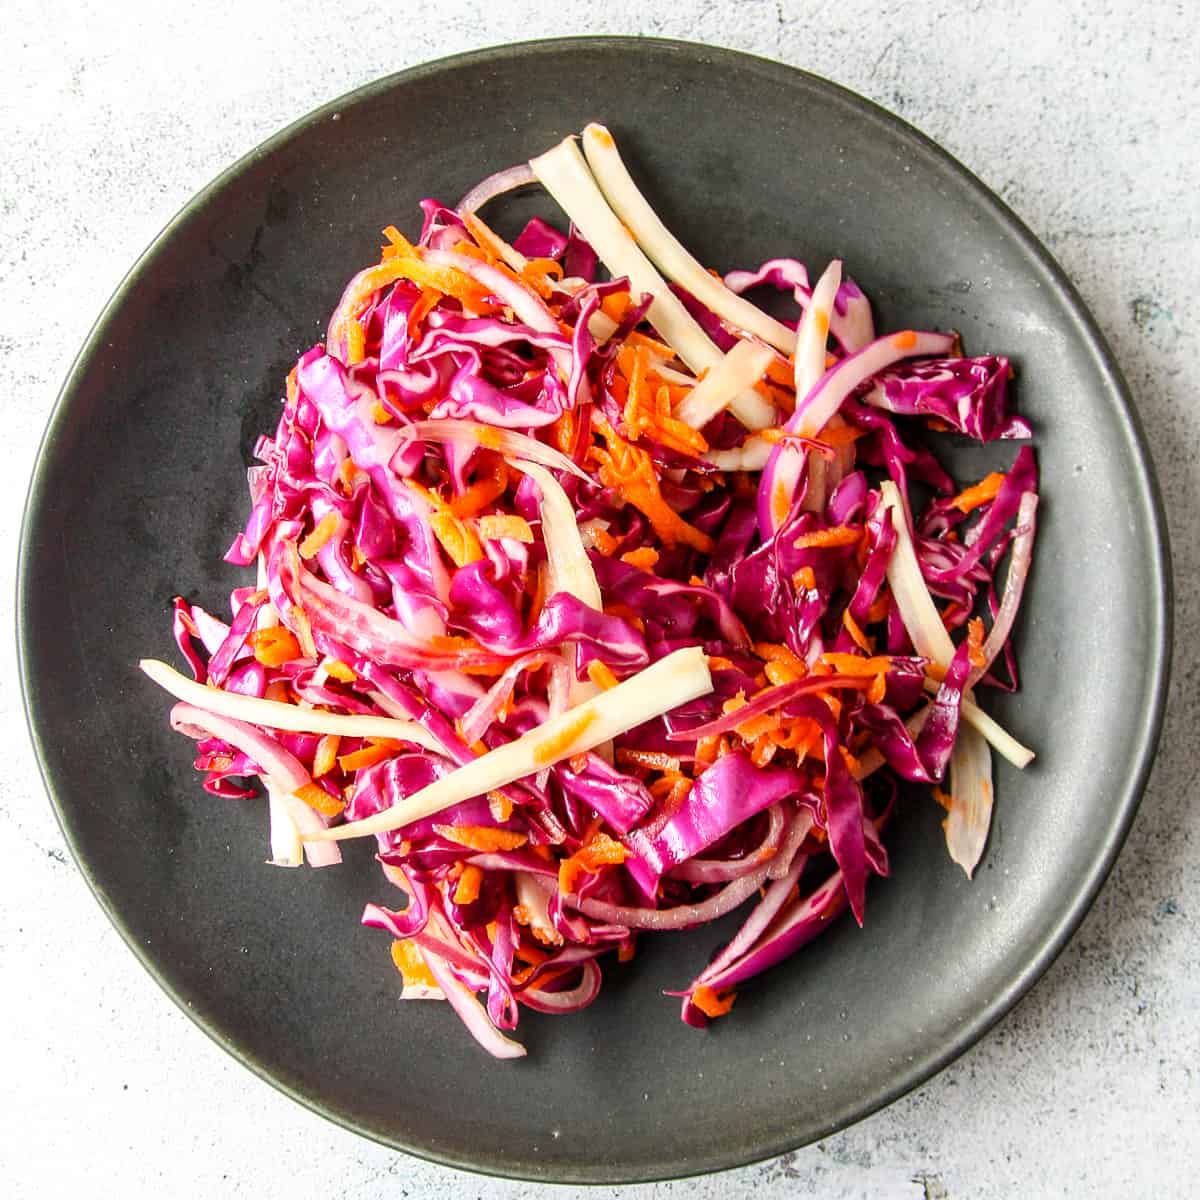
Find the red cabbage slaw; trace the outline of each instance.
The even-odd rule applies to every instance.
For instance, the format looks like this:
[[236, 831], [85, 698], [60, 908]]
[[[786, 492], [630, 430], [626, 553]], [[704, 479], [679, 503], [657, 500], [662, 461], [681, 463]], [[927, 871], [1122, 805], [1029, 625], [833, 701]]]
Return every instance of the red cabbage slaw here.
[[[526, 1053], [512, 1037], [520, 1009], [571, 1013], [596, 999], [603, 958], [632, 959], [640, 932], [698, 927], [754, 900], [737, 935], [680, 992], [683, 1021], [700, 1027], [731, 1009], [738, 986], [796, 951], [848, 907], [861, 925], [869, 876], [889, 873], [882, 837], [901, 781], [930, 785], [944, 808], [947, 849], [970, 877], [985, 847], [992, 809], [992, 750], [1020, 768], [1034, 756], [978, 707], [977, 691], [1018, 686], [1011, 635], [1031, 561], [1038, 493], [1033, 451], [1022, 446], [1008, 470], [958, 488], [927, 444], [939, 432], [982, 441], [1030, 438], [1029, 424], [1009, 410], [1007, 358], [965, 356], [955, 333], [875, 330], [870, 301], [835, 260], [812, 282], [801, 262], [781, 258], [722, 278], [704, 269], [666, 229], [629, 177], [610, 132], [595, 124], [538, 157], [482, 182], [454, 209], [428, 199], [416, 243], [389, 226], [380, 262], [350, 280], [326, 334], [289, 373], [278, 429], [258, 442], [249, 519], [226, 556], [258, 576], [233, 592], [228, 621], [176, 598], [173, 631], [192, 678], [150, 659], [140, 666], [176, 698], [171, 725], [197, 741], [195, 765], [213, 795], [249, 799], [255, 776], [269, 799], [271, 863], [320, 867], [340, 862], [340, 840], [373, 835], [385, 877], [403, 894], [395, 907], [368, 903], [362, 922], [389, 932], [405, 998], [447, 1000], [479, 1043], [498, 1058]], [[476, 211], [505, 191], [537, 183], [566, 213], [567, 233], [535, 218], [510, 245]], [[744, 297], [753, 288], [777, 289], [796, 301], [796, 319], [779, 321]]]

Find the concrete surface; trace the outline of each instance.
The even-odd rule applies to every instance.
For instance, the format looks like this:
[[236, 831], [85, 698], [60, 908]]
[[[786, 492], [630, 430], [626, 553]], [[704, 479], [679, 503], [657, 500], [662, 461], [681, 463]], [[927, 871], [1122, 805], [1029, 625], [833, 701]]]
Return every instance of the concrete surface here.
[[[896, 1198], [1191, 1195], [1200, 1136], [1195, 1075], [1200, 1039], [1197, 735], [1200, 407], [1196, 399], [1197, 162], [1193, 103], [1200, 71], [1200, 5], [1150, 0], [933, 4], [912, 0], [799, 5], [770, 2], [565, 4], [389, 3], [62, 4], [0, 1], [0, 397], [7, 462], [0, 519], [5, 554], [0, 624], [11, 629], [12, 574], [22, 498], [39, 436], [71, 357], [121, 274], [176, 209], [230, 161], [312, 106], [403, 65], [467, 48], [535, 35], [615, 31], [678, 36], [748, 49], [823, 73], [891, 107], [950, 149], [1007, 199], [1059, 257], [1109, 337], [1137, 396], [1172, 519], [1179, 597], [1175, 684], [1159, 763], [1134, 831], [1108, 886], [1068, 950], [1016, 1012], [979, 1046], [925, 1087], [856, 1127], [796, 1154], [699, 1182], [628, 1188], [624, 1196]], [[28, 749], [9, 638], [0, 650], [0, 1062], [0, 1157], [8, 1196], [222, 1196], [468, 1197], [545, 1200], [567, 1190], [503, 1183], [433, 1167], [362, 1141], [303, 1111], [228, 1059], [158, 991], [104, 920], [64, 850]]]

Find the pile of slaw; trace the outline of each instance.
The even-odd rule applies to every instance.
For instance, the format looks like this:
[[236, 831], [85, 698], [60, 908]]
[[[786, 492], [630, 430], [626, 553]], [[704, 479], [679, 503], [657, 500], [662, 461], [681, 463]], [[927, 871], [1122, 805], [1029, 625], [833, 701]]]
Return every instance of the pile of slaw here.
[[[698, 927], [752, 902], [738, 931], [680, 992], [683, 1021], [699, 1027], [730, 1010], [739, 986], [796, 951], [846, 909], [862, 924], [869, 876], [889, 873], [882, 835], [902, 781], [928, 785], [944, 808], [948, 852], [970, 876], [985, 847], [993, 807], [992, 752], [1023, 768], [1034, 755], [978, 707], [977, 691], [1018, 685], [1011, 636], [1031, 562], [1038, 495], [1033, 450], [1023, 445], [1007, 469], [960, 488], [930, 450], [928, 433], [988, 442], [1031, 437], [1028, 423], [1010, 410], [1008, 359], [965, 356], [956, 334], [912, 329], [877, 334], [869, 299], [834, 260], [814, 280], [794, 258], [720, 276], [706, 269], [669, 233], [631, 179], [609, 130], [594, 124], [529, 162], [485, 180], [453, 209], [428, 199], [416, 242], [388, 226], [380, 261], [349, 281], [324, 338], [294, 364], [275, 436], [260, 438], [249, 477], [251, 514], [225, 557], [258, 573], [232, 594], [228, 621], [177, 597], [173, 633], [191, 675], [150, 659], [141, 668], [176, 698], [170, 724], [197, 742], [195, 763], [210, 794], [240, 800], [267, 793], [272, 864], [320, 867], [341, 862], [340, 841], [370, 835], [397, 902], [367, 905], [362, 922], [388, 932], [405, 999], [446, 999], [484, 1049], [501, 1058], [526, 1053], [511, 1034], [521, 1009], [571, 1013], [596, 999], [604, 958], [633, 959], [641, 932]], [[508, 243], [478, 213], [505, 191], [540, 184], [565, 213], [567, 232], [536, 218]], [[746, 298], [759, 288], [793, 299], [795, 318], [779, 320]]]

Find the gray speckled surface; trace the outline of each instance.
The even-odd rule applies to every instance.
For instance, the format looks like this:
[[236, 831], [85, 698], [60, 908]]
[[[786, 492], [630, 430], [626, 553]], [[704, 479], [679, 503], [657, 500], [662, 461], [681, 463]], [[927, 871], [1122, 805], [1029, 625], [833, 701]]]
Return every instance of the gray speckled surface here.
[[[172, 213], [226, 164], [292, 118], [358, 84], [423, 58], [531, 35], [630, 31], [705, 40], [765, 54], [822, 73], [887, 105], [945, 145], [1013, 205], [1072, 275], [1127, 372], [1157, 463], [1172, 529], [1178, 594], [1175, 680], [1159, 763], [1128, 845], [1091, 915], [1046, 979], [982, 1044], [920, 1090], [850, 1130], [798, 1153], [703, 1181], [622, 1189], [636, 1196], [1006, 1197], [1017, 1195], [1190, 1195], [1185, 1163], [1200, 1151], [1195, 1064], [1200, 1056], [1200, 871], [1197, 867], [1197, 602], [1200, 416], [1191, 382], [1197, 348], [1197, 154], [1191, 133], [1200, 9], [1187, 3], [846, 3], [839, 6], [757, 3], [610, 4], [607, 17], [575, 15], [562, 4], [528, 3], [519, 18], [470, 0], [444, 0], [427, 22], [415, 4], [213, 3], [190, 16], [147, 4], [79, 4], [50, 15], [28, 0], [6, 0], [0, 99], [0, 395], [12, 468], [0, 528], [9, 549], [0, 615], [11, 629], [11, 579], [21, 501], [37, 441], [70, 358], [121, 274]], [[0, 912], [0, 1011], [5, 1069], [0, 1085], [0, 1153], [11, 1195], [39, 1197], [78, 1188], [103, 1196], [451, 1196], [542, 1200], [568, 1190], [492, 1181], [430, 1166], [362, 1141], [302, 1111], [224, 1056], [154, 987], [105, 921], [67, 857], [34, 768], [21, 718], [12, 646], [0, 650]]]

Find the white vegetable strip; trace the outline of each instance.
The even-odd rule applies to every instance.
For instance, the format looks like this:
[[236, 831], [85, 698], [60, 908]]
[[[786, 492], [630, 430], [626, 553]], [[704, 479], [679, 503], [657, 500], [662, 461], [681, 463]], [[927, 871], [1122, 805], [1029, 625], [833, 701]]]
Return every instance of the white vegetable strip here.
[[[603, 610], [602, 593], [576, 523], [575, 511], [562, 487], [549, 471], [533, 463], [517, 462], [513, 464], [537, 484], [541, 498], [539, 508], [549, 573], [548, 593], [564, 592], [574, 596], [587, 606], [597, 611]], [[567, 684], [567, 706], [571, 707], [598, 694], [600, 689], [589, 680], [580, 681], [576, 674], [577, 653], [574, 646], [567, 646], [563, 653], [570, 666]]]
[[949, 668], [955, 649], [922, 576], [910, 535], [907, 512], [896, 484], [889, 479], [880, 484], [882, 508], [889, 513], [897, 539], [887, 566], [887, 579], [897, 603], [902, 621], [918, 653], [934, 662], [944, 671]]
[[[573, 137], [566, 140], [529, 163], [535, 175], [577, 227], [614, 277], [626, 276], [634, 294], [649, 294], [652, 298], [647, 315], [651, 324], [691, 370], [698, 372], [715, 368], [723, 355], [673, 293], [606, 202]], [[730, 407], [734, 414], [750, 428], [765, 428], [774, 423], [774, 409], [753, 391], [742, 393]]]
[[739, 341], [705, 376], [682, 401], [674, 411], [674, 416], [694, 428], [700, 429], [731, 404], [738, 395], [759, 381], [776, 355], [769, 346], [749, 341]]
[[322, 840], [337, 840], [386, 832], [434, 814], [470, 798], [507, 785], [562, 760], [591, 749], [640, 724], [711, 691], [713, 686], [705, 655], [700, 647], [687, 647], [670, 654], [629, 679], [515, 739], [458, 768], [394, 806], [361, 821], [325, 829], [312, 837]]
[[[961, 705], [961, 718], [967, 724], [974, 727], [1001, 756], [1019, 769], [1025, 768], [1035, 758], [1035, 753], [1018, 741], [977, 705], [965, 693]], [[935, 695], [940, 685], [934, 680], [928, 678], [925, 682], [925, 691]]]
[[587, 162], [608, 203], [632, 233], [644, 251], [666, 276], [682, 286], [715, 313], [737, 327], [755, 335], [789, 356], [796, 347], [796, 333], [729, 289], [701, 265], [666, 227], [634, 183], [607, 128], [594, 122], [583, 129], [582, 140]]
[[400, 428], [399, 432], [402, 440], [432, 441], [442, 443], [475, 442], [484, 447], [497, 450], [509, 457], [523, 459], [572, 474], [587, 483], [591, 479], [565, 454], [533, 437], [511, 430], [463, 419], [446, 418], [435, 420], [418, 421]]
[[814, 287], [811, 300], [802, 317], [797, 330], [794, 378], [798, 402], [803, 400], [824, 375], [828, 336], [833, 305], [841, 282], [842, 262], [836, 259], [831, 261]]
[[704, 461], [723, 471], [761, 471], [766, 465], [776, 444], [756, 435], [749, 435], [740, 447], [724, 450], [709, 451], [702, 456]]
[[567, 592], [597, 611], [602, 610], [603, 602], [601, 591], [578, 530], [574, 510], [563, 488], [548, 470], [534, 463], [517, 461], [513, 464], [536, 483], [541, 494], [540, 509], [549, 570], [549, 590]]
[[989, 833], [993, 802], [991, 758], [986, 739], [975, 729], [968, 726], [959, 729], [950, 763], [950, 787], [951, 801], [948, 814], [943, 823], [949, 854], [970, 879], [982, 854]]
[[337, 714], [215, 689], [189, 679], [161, 661], [144, 659], [139, 662], [140, 669], [153, 681], [180, 700], [212, 713], [270, 728], [289, 731], [364, 737], [383, 737], [412, 742], [437, 753], [444, 753], [444, 748], [424, 727], [414, 722], [373, 715]]
[[426, 948], [419, 948], [421, 955], [445, 997], [478, 1043], [494, 1057], [504, 1059], [524, 1057], [527, 1052], [523, 1045], [508, 1037], [493, 1025], [484, 1007], [470, 989], [455, 976], [448, 965], [436, 954]]
[[282, 794], [273, 788], [268, 787], [268, 796], [270, 825], [271, 865], [290, 867], [299, 867], [302, 863], [304, 850], [298, 827], [292, 819]]
[[[912, 543], [902, 498], [894, 482], [887, 480], [880, 485], [883, 506], [890, 513], [897, 540], [887, 567], [887, 577], [904, 625], [918, 653], [946, 671], [954, 655], [954, 647], [921, 574]], [[1019, 768], [1026, 766], [1034, 757], [1033, 752], [1018, 742], [964, 694], [961, 706], [962, 719], [975, 727], [1002, 756]], [[938, 686], [936, 681], [926, 680], [926, 690], [936, 693]]]

